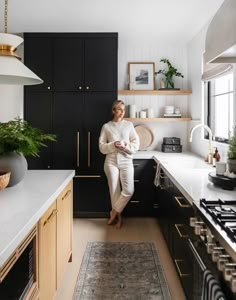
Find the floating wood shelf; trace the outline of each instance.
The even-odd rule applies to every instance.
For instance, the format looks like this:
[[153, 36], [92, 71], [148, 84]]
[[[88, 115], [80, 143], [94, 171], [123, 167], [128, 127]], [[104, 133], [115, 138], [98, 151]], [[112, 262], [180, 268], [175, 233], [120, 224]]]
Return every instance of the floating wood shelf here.
[[121, 95], [189, 95], [193, 92], [190, 90], [118, 90], [118, 94]]
[[191, 121], [191, 118], [124, 118], [127, 120], [133, 122], [182, 122]]

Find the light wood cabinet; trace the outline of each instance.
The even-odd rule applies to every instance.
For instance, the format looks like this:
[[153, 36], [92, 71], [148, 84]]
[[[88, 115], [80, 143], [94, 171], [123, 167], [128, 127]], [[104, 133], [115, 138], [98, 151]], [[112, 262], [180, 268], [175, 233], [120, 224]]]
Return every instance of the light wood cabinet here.
[[65, 268], [68, 261], [71, 261], [72, 255], [72, 211], [72, 183], [69, 183], [57, 199], [57, 287], [60, 284], [63, 274]]
[[56, 252], [56, 216], [57, 212], [56, 205], [55, 201], [40, 220], [39, 223], [39, 298], [42, 300], [51, 300], [54, 298], [56, 291], [56, 257], [57, 259]]
[[73, 192], [72, 182], [70, 182], [64, 189], [40, 220], [39, 223], [39, 300], [50, 300], [54, 299], [57, 290], [60, 284], [66, 264], [71, 261], [72, 255], [72, 190]]

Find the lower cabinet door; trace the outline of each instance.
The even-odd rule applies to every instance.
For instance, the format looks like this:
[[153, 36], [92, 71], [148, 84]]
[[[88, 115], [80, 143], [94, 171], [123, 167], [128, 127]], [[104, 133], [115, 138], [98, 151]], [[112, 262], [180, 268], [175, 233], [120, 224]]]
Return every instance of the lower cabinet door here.
[[78, 175], [74, 177], [73, 192], [73, 213], [74, 217], [107, 217], [111, 208], [109, 192], [108, 184], [105, 175]]
[[72, 182], [70, 182], [62, 192], [57, 199], [57, 287], [58, 287], [62, 279], [63, 274], [66, 266], [69, 260], [71, 260], [72, 252], [72, 195], [73, 191]]
[[56, 264], [57, 255], [56, 250], [56, 229], [57, 231], [56, 217], [57, 211], [56, 206], [56, 202], [54, 202], [44, 215], [39, 222], [39, 299], [41, 300], [54, 299], [57, 287], [56, 279], [56, 273], [57, 269]]

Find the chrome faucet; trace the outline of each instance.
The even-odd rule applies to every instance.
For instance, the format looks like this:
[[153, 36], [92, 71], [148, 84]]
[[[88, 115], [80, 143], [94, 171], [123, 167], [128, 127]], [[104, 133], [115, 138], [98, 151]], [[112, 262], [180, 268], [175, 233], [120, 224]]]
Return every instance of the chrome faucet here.
[[213, 149], [212, 147], [213, 135], [211, 130], [207, 125], [203, 124], [199, 124], [195, 126], [191, 129], [190, 133], [190, 137], [189, 141], [192, 142], [193, 133], [195, 130], [196, 129], [202, 127], [206, 129], [208, 131], [209, 135], [209, 139], [208, 154], [208, 162], [211, 163], [212, 161]]

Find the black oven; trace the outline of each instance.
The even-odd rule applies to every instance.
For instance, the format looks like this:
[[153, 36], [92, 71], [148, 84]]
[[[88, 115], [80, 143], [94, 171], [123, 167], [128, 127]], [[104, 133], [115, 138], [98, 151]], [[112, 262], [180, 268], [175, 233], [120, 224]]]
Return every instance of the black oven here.
[[0, 270], [0, 299], [7, 300], [22, 300], [26, 298], [30, 297], [37, 293], [38, 289], [37, 280], [37, 263], [36, 259], [37, 243], [37, 228], [35, 227], [19, 246], [16, 249], [9, 258]]

